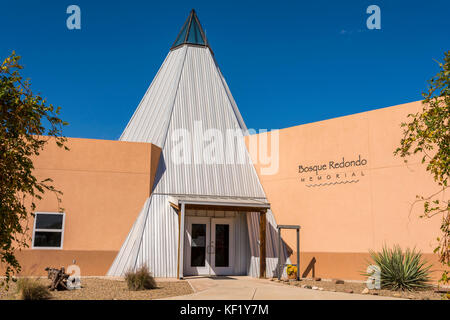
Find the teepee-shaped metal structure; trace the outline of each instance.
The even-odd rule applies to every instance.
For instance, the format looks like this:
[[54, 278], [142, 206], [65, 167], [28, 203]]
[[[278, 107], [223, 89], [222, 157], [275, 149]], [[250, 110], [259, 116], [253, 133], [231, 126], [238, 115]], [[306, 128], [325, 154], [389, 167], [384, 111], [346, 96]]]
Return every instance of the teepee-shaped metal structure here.
[[[233, 211], [235, 224], [232, 236], [235, 244], [230, 253], [234, 258], [233, 266], [226, 270], [235, 274], [258, 276], [261, 268], [266, 268], [266, 276], [273, 276], [278, 262], [276, 224], [264, 192], [243, 141], [247, 128], [215, 59], [196, 13], [192, 10], [171, 48], [167, 56], [120, 138], [121, 141], [147, 142], [159, 146], [162, 150], [152, 191], [108, 272], [112, 276], [122, 276], [126, 271], [146, 264], [156, 277], [181, 277], [185, 274], [186, 256], [189, 232], [186, 228], [186, 216], [197, 215], [214, 216], [214, 211], [229, 216]], [[267, 223], [265, 241], [265, 250], [261, 251], [260, 244], [261, 240], [260, 215]], [[266, 256], [266, 263], [258, 260], [262, 251]], [[284, 248], [281, 256], [286, 260], [286, 253]]]

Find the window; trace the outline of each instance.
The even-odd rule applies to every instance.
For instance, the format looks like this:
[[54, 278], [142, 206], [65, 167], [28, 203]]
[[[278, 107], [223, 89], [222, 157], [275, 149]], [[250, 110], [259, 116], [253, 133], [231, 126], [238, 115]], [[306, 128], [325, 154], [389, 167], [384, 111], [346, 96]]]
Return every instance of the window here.
[[35, 213], [35, 217], [32, 248], [41, 249], [62, 249], [63, 245], [64, 226], [65, 218], [65, 213], [46, 213]]

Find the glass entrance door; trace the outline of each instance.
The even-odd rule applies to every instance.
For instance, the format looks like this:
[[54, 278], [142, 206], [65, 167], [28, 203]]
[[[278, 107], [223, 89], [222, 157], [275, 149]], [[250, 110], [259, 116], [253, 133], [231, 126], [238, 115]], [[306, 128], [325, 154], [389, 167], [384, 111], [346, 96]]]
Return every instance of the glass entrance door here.
[[213, 250], [211, 252], [211, 273], [215, 275], [233, 275], [234, 241], [234, 223], [232, 218], [212, 218], [211, 227], [211, 246]]
[[193, 275], [210, 275], [210, 218], [202, 217], [188, 217], [187, 234], [187, 245], [185, 249], [187, 251], [185, 269], [186, 274]]
[[184, 273], [188, 275], [233, 275], [234, 248], [234, 218], [217, 218], [188, 216], [187, 219], [185, 243]]

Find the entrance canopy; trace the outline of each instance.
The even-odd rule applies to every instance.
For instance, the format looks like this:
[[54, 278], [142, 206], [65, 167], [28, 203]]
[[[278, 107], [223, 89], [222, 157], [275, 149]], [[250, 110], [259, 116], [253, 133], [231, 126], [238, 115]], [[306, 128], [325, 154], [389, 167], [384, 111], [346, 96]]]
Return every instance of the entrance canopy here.
[[171, 206], [177, 209], [181, 208], [182, 204], [184, 204], [186, 209], [205, 209], [205, 207], [209, 207], [218, 210], [231, 211], [254, 212], [264, 211], [270, 209], [270, 205], [265, 199], [251, 198], [225, 197], [201, 196], [193, 196], [181, 195], [179, 196], [169, 196], [168, 200]]
[[259, 222], [259, 236], [260, 278], [265, 278], [266, 270], [266, 212], [270, 209], [270, 205], [265, 199], [251, 198], [227, 197], [201, 196], [172, 195], [167, 197], [170, 205], [176, 210], [179, 218], [178, 260], [177, 278], [183, 278], [183, 265], [184, 243], [184, 231], [186, 227], [185, 220], [185, 211], [188, 209], [205, 209], [230, 211], [253, 212], [259, 212], [260, 217]]

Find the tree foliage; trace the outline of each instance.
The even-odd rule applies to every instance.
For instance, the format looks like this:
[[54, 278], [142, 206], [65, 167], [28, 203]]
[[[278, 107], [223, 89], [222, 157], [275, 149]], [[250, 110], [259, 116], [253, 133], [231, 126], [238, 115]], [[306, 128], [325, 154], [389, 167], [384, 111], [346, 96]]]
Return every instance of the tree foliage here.
[[50, 139], [54, 140], [58, 146], [68, 149], [65, 145], [66, 139], [62, 134], [62, 127], [68, 124], [59, 118], [60, 108], [47, 103], [45, 99], [38, 94], [33, 94], [29, 79], [24, 80], [20, 74], [22, 67], [19, 63], [20, 57], [13, 52], [1, 65], [0, 70], [0, 264], [5, 271], [6, 282], [1, 282], [0, 285], [7, 284], [13, 275], [22, 269], [15, 255], [17, 250], [28, 246], [29, 238], [27, 221], [34, 213], [36, 206], [36, 201], [40, 200], [46, 191], [54, 192], [57, 196], [59, 205], [61, 192], [54, 188], [51, 179], [38, 180], [33, 173], [34, 168], [32, 159], [41, 152]]
[[[439, 257], [439, 261], [446, 267], [450, 267], [450, 203], [449, 196], [444, 193], [449, 187], [448, 182], [450, 170], [450, 131], [449, 127], [450, 115], [450, 51], [446, 51], [443, 63], [438, 62], [440, 70], [433, 78], [428, 81], [428, 90], [423, 93], [423, 106], [420, 112], [408, 115], [409, 121], [401, 125], [404, 129], [404, 135], [400, 143], [400, 147], [393, 153], [402, 157], [407, 157], [413, 154], [421, 154], [422, 163], [427, 163], [426, 170], [430, 172], [439, 186], [439, 192], [425, 196], [418, 196], [417, 200], [424, 203], [424, 217], [431, 217], [442, 214], [441, 235], [437, 238], [438, 244], [435, 250]], [[445, 269], [440, 282], [449, 283], [449, 273]]]

